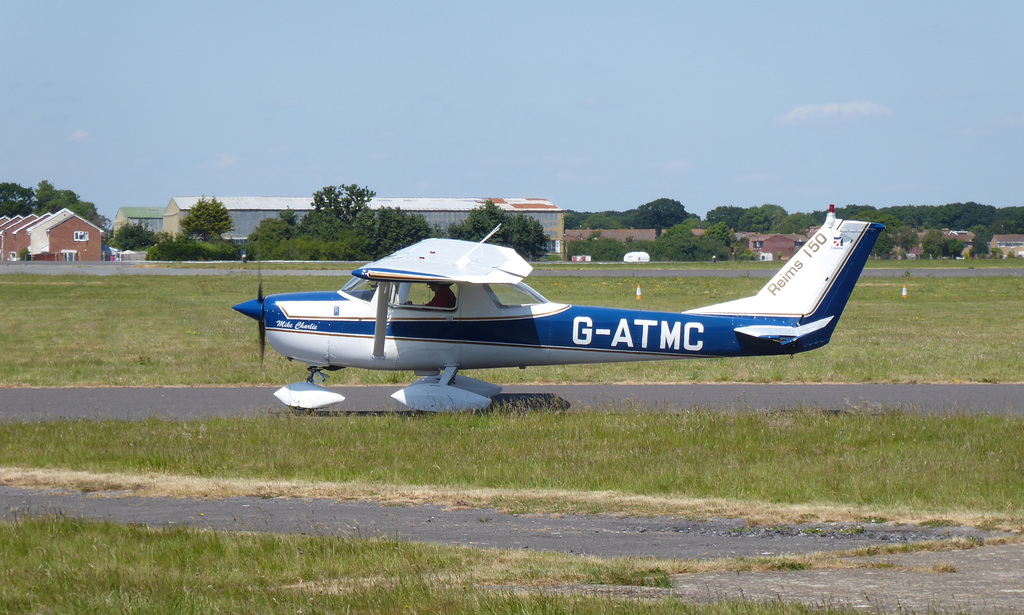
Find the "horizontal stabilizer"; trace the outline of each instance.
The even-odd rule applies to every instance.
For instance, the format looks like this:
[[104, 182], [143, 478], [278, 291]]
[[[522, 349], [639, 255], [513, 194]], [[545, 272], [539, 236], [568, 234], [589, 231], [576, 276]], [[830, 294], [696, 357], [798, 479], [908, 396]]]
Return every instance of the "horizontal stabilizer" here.
[[830, 316], [811, 323], [798, 326], [759, 325], [739, 327], [735, 329], [735, 333], [749, 337], [777, 342], [781, 345], [787, 345], [807, 335], [823, 328], [834, 318]]
[[310, 382], [298, 382], [283, 387], [275, 392], [274, 396], [287, 406], [309, 410], [319, 410], [344, 401], [344, 396], [340, 394]]

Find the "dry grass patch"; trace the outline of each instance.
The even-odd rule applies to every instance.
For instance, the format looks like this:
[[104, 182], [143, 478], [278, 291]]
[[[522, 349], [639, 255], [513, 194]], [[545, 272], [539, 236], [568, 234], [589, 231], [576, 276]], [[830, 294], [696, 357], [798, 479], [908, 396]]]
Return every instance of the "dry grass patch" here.
[[662, 497], [611, 492], [586, 492], [562, 490], [475, 488], [374, 484], [190, 477], [161, 474], [104, 473], [61, 469], [37, 469], [0, 467], [0, 485], [33, 489], [60, 489], [92, 493], [99, 497], [231, 498], [238, 497], [331, 499], [341, 501], [367, 501], [390, 505], [432, 505], [468, 509], [485, 508], [527, 514], [587, 514], [599, 509], [604, 514], [628, 516], [668, 516], [694, 519], [709, 518], [740, 518], [755, 526], [821, 523], [861, 523], [866, 519], [880, 516], [894, 524], [928, 526], [940, 518], [943, 523], [1005, 531], [1021, 531], [1019, 522], [990, 514], [971, 511], [921, 511], [810, 504], [788, 505], [754, 501], [733, 501], [717, 498]]

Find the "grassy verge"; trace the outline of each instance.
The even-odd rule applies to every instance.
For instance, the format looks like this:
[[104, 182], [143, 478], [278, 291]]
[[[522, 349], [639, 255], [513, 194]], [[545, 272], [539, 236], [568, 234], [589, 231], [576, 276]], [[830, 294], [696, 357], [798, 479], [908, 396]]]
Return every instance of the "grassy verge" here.
[[[579, 613], [680, 613], [774, 615], [822, 613], [820, 609], [779, 602], [763, 603], [729, 602], [693, 606], [670, 597], [671, 574], [729, 570], [783, 570], [851, 566], [828, 555], [697, 562], [643, 559], [615, 559], [573, 556], [566, 554], [460, 548], [378, 538], [372, 539], [229, 533], [178, 528], [158, 529], [55, 517], [0, 523], [0, 544], [4, 545], [4, 559], [0, 571], [0, 611], [11, 613], [206, 613], [217, 612], [260, 613]], [[595, 595], [594, 586], [606, 586], [605, 595]], [[923, 548], [971, 547], [951, 544]]]
[[[533, 412], [419, 417], [353, 417], [322, 420], [290, 417], [205, 420], [200, 422], [102, 421], [8, 424], [0, 431], [0, 454], [7, 468], [0, 475], [3, 484], [56, 485], [84, 488], [147, 488], [161, 495], [290, 495], [433, 502], [497, 507], [513, 511], [743, 516], [762, 523], [861, 520], [870, 517], [913, 523], [942, 522], [1017, 529], [1024, 521], [1024, 449], [1024, 421], [1010, 417], [980, 416], [933, 417], [891, 413], [877, 415], [800, 412], [764, 416], [693, 412], [677, 415], [653, 413], [555, 413]], [[86, 476], [26, 479], [25, 468], [48, 468], [106, 474], [98, 478]]]
[[[254, 280], [235, 276], [162, 277], [130, 276], [109, 277], [0, 275], [0, 325], [6, 351], [0, 354], [0, 386], [177, 386], [279, 384], [305, 378], [305, 370], [269, 350], [262, 369], [257, 354], [256, 323], [229, 308], [255, 295]], [[681, 361], [476, 372], [475, 376], [497, 383], [567, 382], [1022, 382], [1020, 366], [1024, 361], [1024, 319], [1018, 318], [1024, 279], [1007, 276], [991, 278], [861, 280], [829, 347], [794, 357]], [[764, 280], [709, 278], [662, 279], [545, 277], [531, 280], [535, 287], [553, 301], [587, 297], [587, 304], [679, 311], [754, 294]], [[346, 370], [332, 374], [331, 384], [410, 383], [413, 374]], [[341, 280], [300, 277], [265, 281], [267, 292], [318, 290], [340, 286]], [[643, 287], [643, 302], [635, 301], [637, 284]], [[906, 283], [910, 299], [899, 298]]]

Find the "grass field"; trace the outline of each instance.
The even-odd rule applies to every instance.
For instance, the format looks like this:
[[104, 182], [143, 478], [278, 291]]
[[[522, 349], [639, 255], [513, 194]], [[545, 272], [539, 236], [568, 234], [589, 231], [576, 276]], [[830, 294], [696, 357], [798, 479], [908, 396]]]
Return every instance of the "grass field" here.
[[[191, 422], [68, 421], [0, 424], [0, 485], [115, 490], [176, 497], [301, 496], [467, 504], [516, 511], [740, 516], [758, 523], [884, 520], [932, 525], [963, 524], [1020, 531], [1024, 522], [1024, 420], [989, 416], [929, 417], [886, 412], [831, 414], [805, 410], [765, 416], [698, 411], [674, 414], [637, 411], [607, 412], [597, 408], [585, 412], [507, 411], [470, 415], [303, 418], [287, 416]], [[510, 587], [593, 584], [662, 586], [693, 563], [589, 558], [465, 549], [393, 541], [247, 535], [185, 530], [155, 530], [57, 518], [0, 523], [0, 612], [244, 612], [665, 613], [808, 613], [821, 611], [783, 604], [726, 603], [692, 608], [672, 600], [644, 601], [513, 591]], [[255, 323], [229, 308], [255, 295], [253, 278], [236, 276], [161, 277], [0, 275], [0, 386], [185, 386], [287, 383], [304, 377], [306, 371], [269, 351], [262, 369], [257, 356]], [[476, 372], [474, 376], [497, 382], [1021, 382], [1024, 359], [1023, 279], [1008, 277], [862, 279], [829, 347], [791, 358], [712, 360]], [[765, 280], [708, 278], [663, 279], [543, 277], [530, 282], [553, 302], [584, 296], [593, 304], [635, 308], [635, 285], [643, 284], [643, 308], [676, 312], [755, 293]], [[339, 287], [344, 278], [266, 278], [268, 293]], [[346, 370], [332, 374], [331, 384], [408, 383], [413, 375]], [[731, 560], [717, 565], [737, 567], [812, 564]], [[910, 299], [899, 298], [905, 282]]]
[[[601, 614], [809, 615], [853, 613], [835, 608], [815, 608], [776, 601], [768, 603], [730, 602], [696, 605], [670, 598], [659, 600], [636, 598], [637, 593], [623, 587], [666, 588], [673, 574], [711, 570], [730, 571], [829, 568], [841, 565], [833, 556], [743, 559], [714, 562], [688, 562], [641, 559], [607, 559], [535, 552], [486, 550], [410, 543], [386, 538], [369, 539], [223, 533], [188, 529], [155, 529], [57, 517], [0, 523], [0, 543], [6, 547], [0, 573], [0, 611], [7, 613], [364, 613], [387, 614], [429, 613], [514, 615]], [[584, 593], [588, 587], [617, 586], [606, 596]]]
[[[841, 414], [795, 411], [780, 415], [729, 414], [695, 411], [681, 414], [589, 411], [583, 412], [505, 412], [417, 417], [380, 416], [325, 419], [282, 417], [216, 419], [196, 422], [159, 421], [71, 421], [5, 424], [0, 432], [4, 482], [35, 481], [34, 486], [119, 489], [146, 482], [154, 495], [303, 495], [444, 503], [460, 500], [477, 507], [499, 507], [510, 512], [667, 514], [693, 517], [739, 515], [766, 524], [807, 521], [860, 521], [870, 517], [912, 523], [941, 521], [1017, 529], [1024, 525], [1024, 421], [1012, 417], [980, 416], [929, 417], [903, 413]], [[85, 471], [90, 475], [22, 475], [17, 468]], [[192, 479], [212, 480], [196, 487]]]
[[[0, 386], [187, 386], [286, 383], [305, 378], [305, 369], [268, 350], [263, 366], [259, 363], [254, 322], [229, 308], [255, 295], [254, 279], [235, 276], [200, 276], [194, 277], [1, 275], [0, 280], [0, 324], [6, 352], [0, 353]], [[473, 376], [501, 384], [543, 382], [1024, 382], [1024, 320], [1021, 316], [1024, 278], [1002, 276], [979, 278], [938, 278], [864, 279], [859, 282], [829, 347], [793, 357], [679, 361], [475, 372]], [[679, 311], [756, 293], [765, 280], [745, 278], [610, 278], [539, 277], [531, 280], [534, 287], [554, 302], [586, 297], [587, 304]], [[267, 293], [336, 288], [345, 279], [300, 276], [265, 280]], [[332, 385], [412, 382], [413, 374], [346, 370], [332, 374]], [[643, 301], [635, 300], [637, 285], [642, 284]], [[900, 298], [905, 283], [910, 298]]]
[[[740, 516], [761, 524], [884, 521], [936, 526], [965, 524], [1020, 532], [1024, 523], [1024, 421], [1006, 417], [927, 417], [897, 413], [733, 415], [709, 412], [678, 414], [538, 411], [416, 417], [377, 416], [322, 419], [289, 416], [185, 422], [67, 421], [3, 425], [0, 429], [0, 485], [215, 499], [233, 496], [354, 498], [387, 502], [496, 507], [515, 512], [656, 514], [686, 517]], [[0, 612], [396, 612], [509, 613], [813, 613], [808, 608], [780, 603], [722, 603], [692, 607], [667, 597], [653, 602], [619, 590], [607, 598], [577, 593], [586, 585], [672, 587], [671, 575], [713, 570], [810, 569], [840, 565], [836, 554], [698, 562], [471, 549], [394, 540], [270, 535], [130, 527], [56, 517], [0, 523]], [[954, 544], [902, 545], [895, 549], [971, 547]]]

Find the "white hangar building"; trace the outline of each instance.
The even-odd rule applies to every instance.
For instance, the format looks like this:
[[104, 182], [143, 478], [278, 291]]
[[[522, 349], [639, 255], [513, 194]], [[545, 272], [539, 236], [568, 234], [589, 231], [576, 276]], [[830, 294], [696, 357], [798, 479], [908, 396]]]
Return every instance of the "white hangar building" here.
[[[521, 213], [536, 219], [542, 224], [549, 241], [549, 253], [560, 253], [564, 229], [564, 211], [546, 199], [524, 198], [385, 198], [375, 197], [368, 204], [373, 209], [388, 207], [422, 215], [431, 226], [437, 225], [443, 230], [449, 226], [464, 221], [472, 210], [491, 200], [500, 208], [510, 213]], [[292, 209], [299, 219], [313, 209], [311, 197], [209, 197], [220, 201], [231, 214], [234, 228], [223, 237], [229, 240], [242, 242], [251, 234], [263, 219], [278, 217], [281, 212]], [[181, 220], [202, 197], [173, 197], [163, 212], [163, 230], [175, 235], [179, 233]]]

